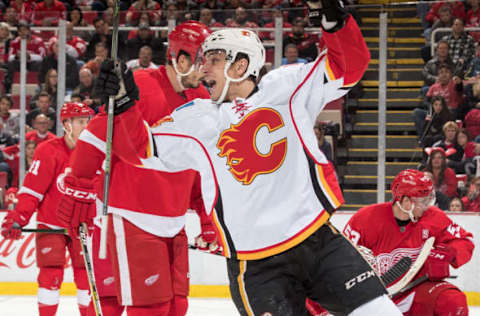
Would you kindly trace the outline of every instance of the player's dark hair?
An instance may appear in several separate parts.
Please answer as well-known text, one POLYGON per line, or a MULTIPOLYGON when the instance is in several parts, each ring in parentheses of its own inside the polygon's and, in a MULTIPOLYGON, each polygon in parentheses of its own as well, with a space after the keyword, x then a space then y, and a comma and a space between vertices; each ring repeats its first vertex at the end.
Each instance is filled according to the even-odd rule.
MULTIPOLYGON (((177 57, 177 61, 179 57, 183 55, 189 58, 190 58, 190 56, 186 51, 182 50, 180 50, 177 57)), ((173 63, 171 59, 168 57, 171 57, 167 55, 168 65, 173 65, 173 63)), ((192 59, 192 63, 194 62, 192 59)))
MULTIPOLYGON (((238 53, 237 54, 234 63, 242 59, 246 59, 248 63, 249 61, 250 63, 249 56, 247 54, 240 52, 238 53)), ((257 82, 256 77, 257 76, 251 75, 247 78, 247 79, 255 83, 257 82)))

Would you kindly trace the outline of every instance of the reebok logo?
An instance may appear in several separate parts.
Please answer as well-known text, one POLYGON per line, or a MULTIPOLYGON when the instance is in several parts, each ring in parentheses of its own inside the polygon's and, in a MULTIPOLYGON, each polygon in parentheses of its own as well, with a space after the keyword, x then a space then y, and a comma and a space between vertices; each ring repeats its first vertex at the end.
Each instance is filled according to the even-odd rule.
POLYGON ((371 271, 367 271, 353 278, 345 283, 346 290, 348 290, 350 289, 359 283, 360 283, 373 276, 375 276, 375 274, 373 270, 369 270, 371 271))
POLYGON ((153 275, 149 277, 145 280, 145 284, 148 286, 150 286, 154 284, 158 279, 159 278, 159 274, 154 274, 156 275, 153 275))
POLYGON ((114 282, 115 278, 113 276, 109 276, 111 277, 108 277, 103 280, 103 284, 106 286, 110 285, 114 282))
POLYGON ((44 247, 46 248, 42 248, 41 251, 42 254, 46 254, 48 253, 53 249, 50 247, 44 247))

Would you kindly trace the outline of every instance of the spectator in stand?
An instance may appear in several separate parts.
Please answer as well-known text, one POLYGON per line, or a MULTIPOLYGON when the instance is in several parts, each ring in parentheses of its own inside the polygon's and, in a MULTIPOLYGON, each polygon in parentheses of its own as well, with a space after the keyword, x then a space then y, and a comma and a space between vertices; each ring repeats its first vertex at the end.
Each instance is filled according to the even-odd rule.
POLYGON ((44 114, 40 114, 35 117, 33 124, 33 130, 29 131, 25 136, 25 139, 33 141, 38 145, 43 142, 56 138, 55 134, 54 134, 49 131, 53 123, 50 118, 44 114))
POLYGON ((33 121, 39 114, 43 114, 50 118, 53 123, 50 129, 51 132, 55 133, 56 131, 55 126, 56 128, 56 114, 55 110, 51 106, 49 93, 45 92, 41 92, 38 97, 36 103, 37 107, 31 111, 26 115, 26 123, 28 126, 32 126, 33 121))
POLYGON ((66 19, 66 14, 67 10, 63 2, 56 0, 44 0, 41 2, 37 3, 34 9, 34 14, 33 21, 36 26, 57 26, 60 19, 66 19))
POLYGON ((161 7, 159 3, 153 0, 138 0, 133 2, 127 12, 126 17, 126 24, 130 26, 135 26, 139 25, 140 14, 146 12, 149 18, 150 25, 159 25, 160 23, 162 11, 161 12, 161 7))
POLYGON ((465 207, 465 211, 472 212, 480 212, 480 177, 476 176, 478 177, 473 178, 470 183, 469 188, 467 195, 462 198, 462 202, 463 202, 465 207))
POLYGON ((82 68, 86 68, 90 69, 90 70, 95 77, 97 77, 99 73, 101 63, 108 57, 109 51, 105 43, 101 42, 100 42, 96 44, 95 49, 95 57, 86 63, 82 68))
POLYGON ((452 199, 449 204, 448 211, 453 212, 461 212, 465 211, 465 208, 463 203, 461 199, 457 197, 456 197, 452 199))
MULTIPOLYGON (((445 151, 449 149, 454 149, 457 153, 460 149, 456 141, 456 136, 459 130, 459 127, 457 123, 453 121, 449 121, 443 125, 443 135, 442 139, 438 141, 433 144, 433 147, 440 147, 444 149, 445 151)), ((450 156, 454 153, 450 154, 448 155, 450 156)))
POLYGON ((315 136, 316 136, 318 144, 318 148, 322 151, 327 159, 333 163, 334 163, 333 157, 333 153, 331 144, 325 139, 325 126, 324 122, 321 121, 319 115, 316 119, 314 127, 315 136))
POLYGON ((15 144, 15 141, 11 135, 4 130, 4 125, 0 123, 0 148, 4 148, 15 144))
POLYGON ((95 31, 87 45, 87 49, 84 56, 84 60, 87 61, 95 57, 95 45, 100 42, 104 43, 110 49, 112 39, 109 30, 109 25, 104 22, 101 18, 96 18, 93 23, 95 28, 95 31))
MULTIPOLYGON (((66 22, 66 51, 67 55, 75 59, 79 59, 83 58, 87 48, 87 44, 85 40, 80 37, 73 34, 73 30, 74 26, 71 22, 66 22)), ((58 42, 58 36, 54 36, 48 41, 48 46, 51 47, 54 43, 58 42)))
POLYGON ((436 51, 436 56, 428 61, 425 65, 422 73, 424 81, 424 85, 422 88, 422 96, 425 96, 428 90, 428 88, 436 82, 438 78, 438 70, 440 65, 444 64, 448 65, 451 69, 455 69, 454 74, 462 78, 461 64, 458 70, 456 66, 453 62, 449 55, 449 47, 448 42, 444 40, 440 40, 437 44, 436 51))
POLYGON ((288 14, 288 21, 294 25, 297 18, 302 18, 302 19, 306 16, 306 12, 305 7, 303 1, 288 1, 288 6, 287 10, 288 14))
MULTIPOLYGON (((10 171, 8 177, 9 187, 19 187, 19 165, 20 151, 19 146, 20 145, 17 144, 7 147, 2 150, 4 159, 7 163, 9 167, 10 171)), ((33 157, 35 150, 37 144, 33 141, 25 141, 25 161, 26 159, 25 167, 25 171, 29 170, 30 167, 33 161, 33 157)))
POLYGON ((12 112, 11 109, 13 105, 13 101, 10 97, 6 95, 2 95, 0 98, 0 123, 3 127, 3 131, 13 137, 14 140, 18 140, 20 129, 19 120, 19 116, 18 112, 12 112))
POLYGON ((136 59, 138 56, 140 49, 145 46, 149 46, 153 53, 152 60, 156 65, 165 64, 165 56, 166 54, 165 47, 162 40, 158 38, 154 37, 154 33, 150 29, 147 23, 143 23, 139 25, 139 27, 136 36, 126 41, 125 48, 126 52, 125 54, 127 60, 136 59))
POLYGON ((7 69, 8 55, 10 44, 12 37, 10 33, 9 26, 8 24, 4 22, 0 22, 0 68, 7 69))
POLYGON ((27 70, 33 71, 37 71, 40 69, 41 63, 46 54, 46 49, 43 41, 40 37, 31 34, 30 25, 21 22, 18 27, 18 32, 19 36, 10 43, 10 48, 8 60, 8 70, 4 80, 4 88, 6 93, 10 93, 13 81, 14 73, 20 69, 20 43, 22 38, 26 39, 27 43, 27 70))
POLYGON ((228 27, 233 27, 252 28, 257 28, 259 27, 257 23, 252 20, 250 12, 246 10, 244 6, 239 6, 239 7, 235 9, 235 18, 225 25, 228 27))
POLYGON ((71 23, 73 27, 83 27, 88 26, 87 22, 83 19, 83 13, 80 7, 75 7, 70 11, 68 12, 67 17, 67 21, 69 21, 71 23))
MULTIPOLYGON (((471 109, 466 115, 464 120, 465 126, 472 138, 475 142, 480 143, 480 102, 475 103, 475 108, 471 109)), ((480 86, 480 83, 479 83, 475 85, 476 87, 480 86)))
MULTIPOLYGON (((421 55, 425 62, 427 62, 432 58, 431 53, 431 35, 436 28, 442 28, 446 27, 451 28, 453 24, 454 19, 451 13, 450 6, 442 6, 439 13, 441 18, 435 22, 431 28, 427 28, 424 33, 426 40, 426 46, 422 47, 421 51, 421 55)), ((450 31, 440 31, 435 33, 435 38, 434 42, 439 42, 445 35, 449 35, 450 31)))
POLYGON ((473 160, 474 156, 480 155, 480 143, 476 143, 472 141, 470 136, 467 130, 463 128, 460 128, 456 136, 456 142, 461 149, 463 153, 461 160, 458 164, 458 166, 455 170, 457 174, 466 174, 470 175, 475 173, 476 166, 473 160))
POLYGON ((72 95, 79 95, 83 97, 83 102, 88 106, 97 112, 98 112, 98 107, 101 106, 101 100, 94 96, 94 77, 90 69, 86 68, 82 68, 79 73, 80 83, 73 91, 72 95))
POLYGON ((467 66, 465 74, 465 79, 469 82, 475 81, 480 78, 480 45, 477 45, 476 48, 475 55, 468 66, 467 66))
MULTIPOLYGON (((38 78, 39 82, 47 83, 48 81, 47 72, 51 69, 57 69, 58 65, 58 57, 59 47, 57 38, 52 38, 49 42, 51 45, 48 50, 49 52, 46 58, 43 59, 40 69, 38 73, 38 78)), ((78 65, 76 59, 68 54, 68 51, 65 56, 66 70, 66 77, 65 86, 67 90, 73 90, 78 84, 78 65)))
POLYGON ((224 25, 216 20, 213 16, 212 11, 211 9, 207 8, 202 8, 200 11, 200 15, 199 22, 209 27, 223 27, 224 25))
MULTIPOLYGON (((467 11, 465 27, 471 27, 479 27, 480 25, 480 0, 470 0, 471 9, 467 11)), ((472 31, 468 33, 473 37, 475 42, 478 42, 480 39, 480 32, 476 32, 472 31)))
POLYGON ((265 24, 274 22, 275 16, 275 10, 281 9, 281 1, 275 0, 266 0, 261 3, 258 4, 259 10, 257 21, 259 25, 265 26, 265 24))
POLYGON ((31 24, 33 20, 34 8, 35 10, 36 3, 35 1, 23 0, 14 0, 10 1, 10 7, 11 7, 16 10, 15 11, 17 15, 17 20, 31 24))
MULTIPOLYGON (((280 17, 284 18, 283 19, 283 28, 291 28, 292 26, 284 16, 282 12, 282 7, 280 6, 276 6, 272 11, 272 21, 268 23, 264 24, 264 27, 268 27, 271 28, 275 27, 275 18, 280 17)), ((270 32, 267 32, 263 31, 265 32, 260 32, 259 35, 262 40, 274 40, 274 31, 270 32)), ((288 32, 283 32, 283 37, 285 38, 288 34, 288 32)))
POLYGON ((465 18, 465 9, 463 3, 460 1, 453 2, 449 1, 445 2, 440 2, 433 4, 429 12, 427 13, 426 17, 426 21, 431 25, 439 19, 439 14, 440 8, 446 5, 449 6, 454 17, 457 18, 464 20, 465 18))
POLYGON ((30 101, 30 108, 33 109, 36 107, 36 102, 40 94, 44 92, 48 93, 50 100, 50 105, 56 110, 57 98, 58 75, 56 69, 57 68, 50 68, 44 76, 44 78, 40 84, 36 89, 35 93, 30 101))
POLYGON ((475 54, 475 43, 472 37, 464 31, 464 23, 462 19, 456 18, 452 26, 452 33, 442 38, 448 42, 449 46, 449 54, 452 59, 454 63, 460 63, 464 67, 469 64, 471 60, 475 54))
POLYGON ((309 33, 305 32, 305 20, 299 17, 295 19, 295 20, 292 26, 292 32, 287 35, 283 40, 284 47, 291 43, 297 45, 298 50, 300 58, 304 58, 308 61, 314 61, 318 54, 317 44, 319 40, 317 36, 309 33))
POLYGON ((138 56, 138 58, 136 59, 129 60, 126 64, 126 66, 134 71, 141 69, 157 69, 158 65, 154 64, 152 61, 152 49, 148 46, 143 46, 140 50, 138 56))
MULTIPOLYGON (((224 3, 221 2, 223 1, 211 0, 207 0, 202 4, 201 5, 201 9, 207 9, 211 10, 211 13, 213 13, 213 18, 219 23, 223 24, 226 18, 224 12, 224 3)), ((208 26, 208 25, 210 25, 203 22, 201 22, 208 26)))
POLYGON ((10 27, 17 27, 20 21, 18 19, 16 10, 12 7, 7 7, 3 16, 3 22, 7 23, 10 27))
POLYGON ((425 151, 429 157, 427 161, 426 167, 426 171, 431 172, 433 176, 433 179, 435 190, 440 192, 446 195, 450 199, 457 196, 457 180, 455 172, 451 168, 447 167, 446 159, 447 155, 453 152, 453 150, 449 150, 448 153, 441 147, 435 147, 431 148, 426 148, 425 151))
POLYGON ((452 77, 452 70, 447 64, 443 64, 438 67, 438 73, 437 80, 434 84, 430 86, 426 95, 426 99, 427 103, 430 103, 432 97, 439 95, 444 97, 445 100, 449 109, 454 115, 456 118, 456 111, 459 105, 462 100, 462 80, 457 76, 452 77))
POLYGON ((442 130, 445 123, 452 120, 453 116, 446 105, 445 99, 441 96, 434 96, 432 100, 431 104, 428 110, 417 108, 414 110, 413 115, 415 119, 415 125, 418 137, 419 137, 423 147, 431 147, 433 143, 441 139, 443 135, 442 130))
POLYGON ((298 50, 297 45, 291 43, 287 45, 286 44, 284 51, 284 56, 282 59, 282 65, 292 64, 301 63, 307 63, 307 59, 299 58, 298 55, 298 50))

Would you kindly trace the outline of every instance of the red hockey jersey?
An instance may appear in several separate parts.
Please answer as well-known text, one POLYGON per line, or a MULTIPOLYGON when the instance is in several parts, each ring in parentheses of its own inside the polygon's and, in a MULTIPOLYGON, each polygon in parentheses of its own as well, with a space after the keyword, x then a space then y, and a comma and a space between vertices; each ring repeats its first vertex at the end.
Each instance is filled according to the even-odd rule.
MULTIPOLYGON (((176 173, 156 172, 135 167, 120 160, 114 155, 112 159, 111 189, 109 197, 109 212, 120 215, 146 231, 162 237, 173 237, 185 226, 185 213, 190 206, 190 198, 192 194, 201 194, 199 187, 193 189, 198 191, 192 193, 192 186, 196 182, 197 172, 190 170, 176 173)), ((150 69, 135 71, 134 76, 140 92, 140 100, 138 104, 141 110, 143 118, 151 125, 170 113, 177 107, 190 100, 209 97, 207 90, 202 86, 196 89, 188 89, 184 91, 184 97, 178 94, 171 85, 166 73, 166 68, 162 66, 154 71, 150 69)), ((94 119, 82 134, 72 157, 71 162, 73 174, 80 177, 92 178, 104 159, 104 143, 99 142, 99 139, 105 139, 106 128, 103 121, 99 121, 94 119)), ((103 180, 99 187, 99 196, 103 201, 103 180)))
POLYGON ((37 223, 41 223, 53 228, 57 228, 62 227, 56 218, 56 209, 63 190, 63 179, 70 155, 72 151, 67 146, 63 137, 59 137, 43 143, 36 148, 32 163, 25 177, 22 188, 18 191, 18 201, 16 209, 23 214, 30 217, 36 211, 38 212, 37 217, 37 223))
POLYGON ((443 211, 433 206, 426 210, 423 216, 415 223, 411 222, 405 226, 399 227, 393 214, 392 202, 366 206, 352 216, 344 229, 344 233, 356 244, 369 248, 377 258, 377 263, 380 273, 384 273, 403 257, 408 256, 414 260, 418 255, 426 239, 430 237, 435 237, 435 244, 445 244, 455 249, 456 253, 452 266, 457 268, 470 260, 474 249, 473 236, 451 220, 443 211))

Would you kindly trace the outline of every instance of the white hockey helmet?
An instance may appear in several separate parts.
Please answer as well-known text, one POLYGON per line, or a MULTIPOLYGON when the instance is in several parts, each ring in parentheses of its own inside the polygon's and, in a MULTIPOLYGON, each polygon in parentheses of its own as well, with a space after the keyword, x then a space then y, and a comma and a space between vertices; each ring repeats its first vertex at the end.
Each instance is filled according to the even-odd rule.
POLYGON ((222 95, 216 103, 222 103, 226 94, 230 82, 235 82, 242 81, 251 75, 258 77, 261 69, 264 65, 265 61, 265 49, 259 37, 253 32, 247 29, 235 28, 228 28, 213 32, 205 40, 202 45, 203 54, 213 50, 225 50, 227 62, 225 65, 224 73, 227 80, 222 95), (241 78, 235 79, 229 77, 227 71, 236 58, 239 52, 247 55, 249 59, 249 64, 245 73, 241 78))

